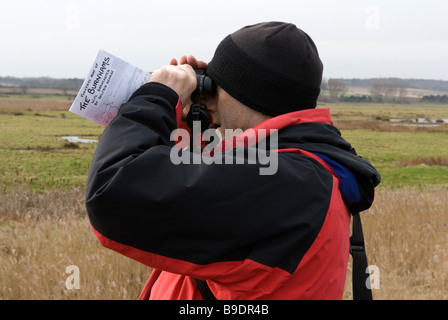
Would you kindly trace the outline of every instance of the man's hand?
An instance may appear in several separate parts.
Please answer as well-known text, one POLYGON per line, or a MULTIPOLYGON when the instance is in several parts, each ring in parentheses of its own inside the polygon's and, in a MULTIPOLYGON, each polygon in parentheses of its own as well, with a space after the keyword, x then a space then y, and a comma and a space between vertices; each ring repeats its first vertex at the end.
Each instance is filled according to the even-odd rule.
POLYGON ((202 61, 198 61, 192 56, 182 56, 180 59, 180 66, 175 58, 171 59, 170 64, 159 69, 153 72, 150 78, 149 82, 156 82, 164 84, 174 90, 179 96, 184 108, 190 105, 190 96, 197 86, 197 77, 193 68, 206 68, 207 64, 202 61))
POLYGON ((178 66, 171 65, 165 66, 153 72, 150 78, 149 82, 157 82, 165 85, 169 87, 175 91, 179 96, 183 106, 185 107, 188 103, 190 99, 191 93, 196 89, 197 83, 197 78, 195 72, 191 66, 186 64, 178 66))
MULTIPOLYGON (((190 65, 195 69, 206 69, 208 64, 203 61, 197 61, 195 57, 190 55, 191 56, 182 56, 180 59, 180 64, 182 65, 186 64, 190 65)), ((171 59, 170 65, 178 65, 177 61, 174 57, 173 59, 171 59)))

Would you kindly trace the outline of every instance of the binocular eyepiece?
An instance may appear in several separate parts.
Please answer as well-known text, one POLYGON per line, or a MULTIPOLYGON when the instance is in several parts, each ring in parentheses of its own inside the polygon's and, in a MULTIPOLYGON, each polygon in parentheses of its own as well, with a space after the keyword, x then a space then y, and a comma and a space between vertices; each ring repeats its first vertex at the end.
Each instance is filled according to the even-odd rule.
POLYGON ((196 90, 192 93, 191 98, 193 102, 190 108, 190 110, 186 118, 186 121, 191 130, 193 130, 193 124, 196 120, 200 122, 200 127, 202 132, 209 128, 212 124, 212 118, 205 104, 199 101, 205 97, 212 97, 216 95, 216 85, 212 79, 206 74, 206 70, 202 69, 195 69, 197 77, 197 86, 196 90))
POLYGON ((216 85, 212 79, 206 74, 206 70, 204 69, 195 69, 195 70, 197 77, 197 87, 195 91, 194 92, 198 97, 202 97, 206 96, 213 97, 216 93, 216 85))

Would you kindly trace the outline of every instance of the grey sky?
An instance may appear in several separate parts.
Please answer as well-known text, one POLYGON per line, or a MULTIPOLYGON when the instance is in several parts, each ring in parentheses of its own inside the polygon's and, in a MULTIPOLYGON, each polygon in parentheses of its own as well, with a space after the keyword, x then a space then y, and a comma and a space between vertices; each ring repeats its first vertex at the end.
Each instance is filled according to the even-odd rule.
POLYGON ((125 1, 109 0, 0 0, 0 76, 29 76, 72 77, 85 78, 98 49, 104 49, 145 70, 152 71, 168 62, 170 58, 193 53, 198 59, 210 61, 218 43, 228 34, 246 25, 271 20, 292 22, 309 34, 315 41, 325 66, 324 77, 360 78, 385 77, 418 78, 448 80, 448 1, 444 0, 313 0, 237 0, 216 1, 212 0, 186 1, 164 0, 129 0, 125 1))

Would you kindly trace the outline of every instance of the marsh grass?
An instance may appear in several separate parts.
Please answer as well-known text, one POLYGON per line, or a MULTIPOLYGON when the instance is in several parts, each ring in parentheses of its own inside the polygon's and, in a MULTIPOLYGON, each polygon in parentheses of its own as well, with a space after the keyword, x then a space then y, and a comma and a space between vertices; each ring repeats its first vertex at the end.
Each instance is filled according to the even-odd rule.
POLYGON ((321 104, 319 107, 331 109, 334 120, 360 120, 373 119, 387 121, 390 119, 399 118, 409 119, 424 118, 446 119, 447 115, 448 105, 444 104, 419 103, 413 104, 395 104, 387 103, 383 104, 367 103, 363 104, 351 103, 338 103, 334 104, 321 104))
POLYGON ((39 96, 33 95, 4 95, 0 96, 0 113, 10 112, 12 111, 18 113, 25 111, 31 111, 35 112, 52 110, 55 111, 67 111, 70 107, 74 97, 61 96, 55 95, 44 94, 39 96))
POLYGON ((0 192, 7 192, 19 186, 40 191, 57 189, 58 190, 68 189, 74 186, 84 186, 87 174, 96 144, 72 144, 60 138, 64 136, 76 136, 98 140, 104 127, 90 122, 66 111, 44 110, 37 112, 33 110, 22 110, 18 116, 14 111, 5 111, 0 114, 0 160, 0 192))
MULTIPOLYGON (((84 189, 88 170, 96 144, 73 145, 62 140, 60 136, 75 136, 98 139, 104 128, 67 112, 72 101, 60 97, 42 96, 38 99, 30 96, 0 97, 0 274, 0 299, 136 299, 151 272, 149 268, 100 246, 90 227, 84 206, 84 189), (80 290, 66 289, 66 266, 77 265, 80 271, 80 290)), ((362 214, 369 264, 378 266, 380 273, 380 289, 374 291, 374 299, 447 299, 448 275, 448 168, 446 164, 448 151, 448 125, 422 128, 391 126, 385 119, 394 118, 423 117, 446 118, 448 105, 336 105, 331 107, 335 124, 361 155, 371 161, 379 170, 383 177, 373 207, 362 214)), ((351 264, 349 264, 344 299, 351 299, 351 264)))
MULTIPOLYGON (((444 300, 448 298, 448 240, 448 187, 427 187, 423 189, 415 187, 405 187, 407 188, 390 190, 384 189, 378 190, 373 207, 362 214, 362 219, 369 265, 376 265, 380 272, 380 289, 372 291, 375 299, 438 300, 444 300)), ((349 283, 346 287, 346 296, 350 296, 351 290, 349 283)))
MULTIPOLYGON (((59 137, 64 136, 75 136, 98 140, 104 128, 67 111, 72 103, 67 97, 43 95, 39 100, 28 96, 0 97, 0 160, 0 192, 7 192, 19 186, 28 188, 30 186, 37 191, 69 189, 73 186, 82 187, 85 183, 89 166, 96 146, 95 144, 78 144, 68 143, 59 137)), ((415 159, 441 159, 444 164, 448 156, 448 124, 442 124, 438 127, 418 127, 392 126, 387 119, 394 118, 415 118, 422 117, 444 119, 448 114, 448 105, 388 105, 368 104, 362 105, 346 104, 344 105, 323 105, 319 107, 330 107, 335 124, 340 130, 344 138, 351 142, 359 154, 373 163, 379 170, 383 177, 382 186, 397 187, 404 185, 423 185, 429 183, 448 184, 448 166, 432 164, 426 167, 414 163, 415 159)))
POLYGON ((448 166, 448 156, 447 154, 447 158, 435 157, 421 157, 413 159, 405 159, 397 161, 395 165, 398 167, 415 166, 448 166))
POLYGON ((102 299, 136 299, 148 277, 151 269, 100 246, 92 231, 85 211, 83 199, 84 194, 79 188, 64 192, 50 192, 39 194, 29 190, 18 190, 5 194, 0 194, 0 299, 29 300, 102 299), (66 267, 75 264, 80 270, 80 290, 67 288, 65 283, 70 274, 66 274, 66 267))
MULTIPOLYGON (((52 192, 40 194, 27 190, 17 190, 0 196, 0 299, 136 299, 150 274, 152 269, 100 246, 91 229, 84 208, 84 192, 77 188, 66 192, 52 192), (77 265, 80 271, 80 290, 68 290, 65 284, 67 277, 66 266, 77 265)), ((447 299, 448 273, 448 189, 444 187, 428 187, 423 190, 415 187, 407 187, 399 190, 379 189, 373 207, 361 214, 366 242, 369 265, 376 265, 380 272, 379 288, 373 291, 374 299, 447 299)), ((352 299, 350 261, 348 269, 344 299, 352 299)))

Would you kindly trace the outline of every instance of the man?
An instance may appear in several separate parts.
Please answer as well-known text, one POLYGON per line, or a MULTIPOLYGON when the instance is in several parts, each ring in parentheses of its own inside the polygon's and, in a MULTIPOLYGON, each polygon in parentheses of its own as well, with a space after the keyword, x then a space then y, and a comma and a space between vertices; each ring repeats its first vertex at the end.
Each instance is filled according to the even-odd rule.
MULTIPOLYGON (((373 200, 374 188, 380 181, 380 176, 370 163, 358 156, 333 125, 328 109, 315 109, 322 77, 323 67, 312 39, 295 25, 281 22, 266 22, 242 28, 227 37, 220 43, 212 60, 208 65, 191 57, 184 57, 154 72, 149 82, 136 91, 102 135, 92 162, 87 185, 86 204, 92 227, 102 245, 154 268, 140 299, 203 299, 195 280, 204 280, 216 299, 342 299, 349 252, 350 214, 369 208, 373 200), (172 158, 175 147, 173 132, 182 126, 183 107, 190 107, 190 97, 197 84, 195 68, 207 68, 207 73, 217 84, 217 95, 202 97, 225 141, 240 141, 217 147, 203 157, 212 156, 223 161, 174 163, 172 158), (265 158, 275 153, 276 171, 261 175, 265 158), (248 131, 263 138, 255 140, 241 139, 248 131), (246 132, 234 138, 236 128, 246 132), (264 156, 253 151, 266 148, 264 156)), ((194 157, 186 150, 181 154, 194 157)))

